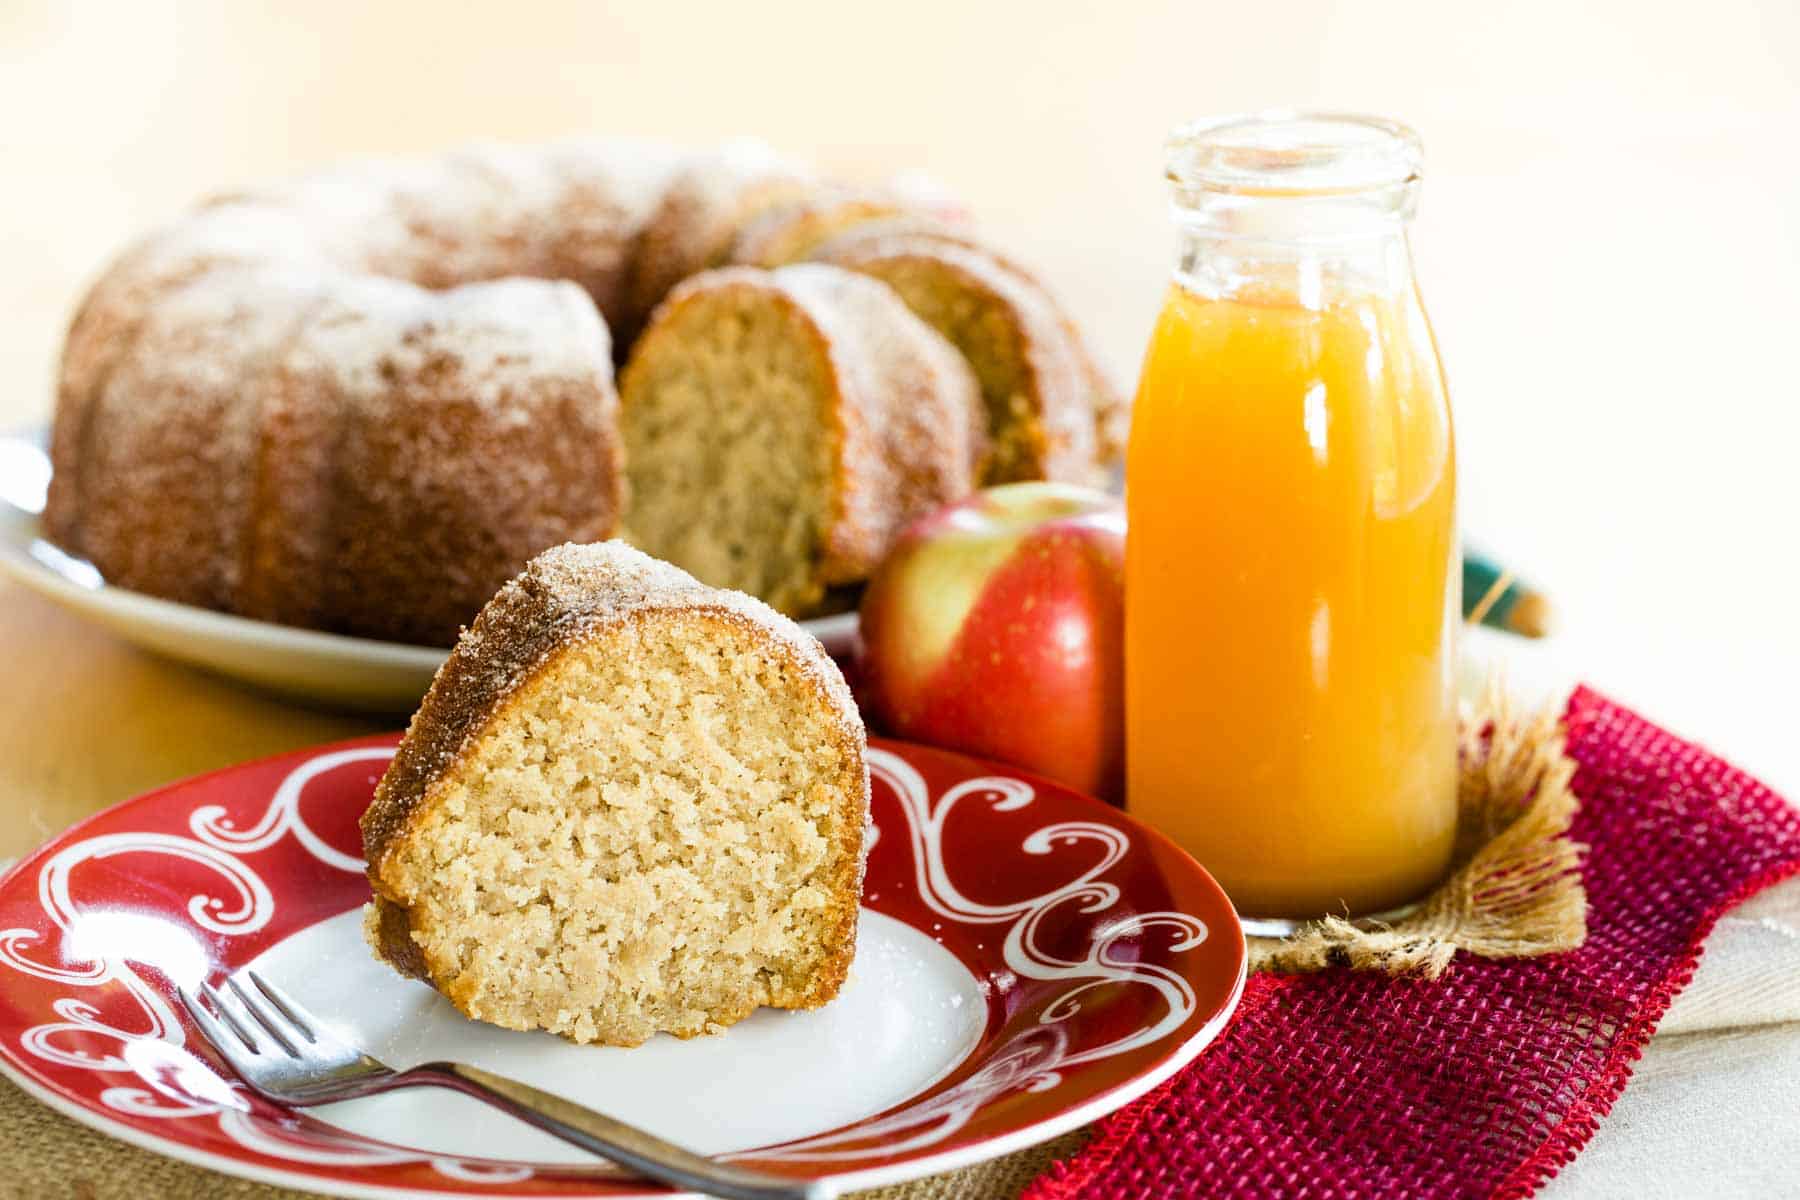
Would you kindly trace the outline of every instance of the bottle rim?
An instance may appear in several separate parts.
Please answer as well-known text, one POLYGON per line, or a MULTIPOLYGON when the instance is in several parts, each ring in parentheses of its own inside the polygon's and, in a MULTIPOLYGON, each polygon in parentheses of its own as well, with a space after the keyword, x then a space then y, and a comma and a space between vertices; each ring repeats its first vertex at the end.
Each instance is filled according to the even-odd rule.
POLYGON ((1422 177, 1423 149, 1420 137, 1410 126, 1383 117, 1331 110, 1279 109, 1202 118, 1177 125, 1165 142, 1165 176, 1180 191, 1198 191, 1262 197, 1313 197, 1346 196, 1413 188, 1422 177))

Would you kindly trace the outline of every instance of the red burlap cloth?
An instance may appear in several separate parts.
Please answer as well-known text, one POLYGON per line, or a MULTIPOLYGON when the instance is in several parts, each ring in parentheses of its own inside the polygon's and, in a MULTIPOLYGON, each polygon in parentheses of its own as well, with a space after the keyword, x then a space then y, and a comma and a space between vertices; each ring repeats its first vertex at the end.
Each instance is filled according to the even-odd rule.
POLYGON ((1535 960, 1485 961, 1462 956, 1438 983, 1343 972, 1252 979, 1234 1024, 1190 1069, 1099 1125, 1086 1149, 1036 1180, 1024 1200, 1104 1200, 1146 1197, 1303 1197, 1319 1200, 1377 1197, 1525 1197, 1580 1151, 1623 1088, 1655 1024, 1696 967, 1702 941, 1721 912, 1800 867, 1800 816, 1769 788, 1585 688, 1569 701, 1567 753, 1579 767, 1572 786, 1583 804, 1572 834, 1591 849, 1583 874, 1590 904, 1588 941, 1577 951, 1535 960))

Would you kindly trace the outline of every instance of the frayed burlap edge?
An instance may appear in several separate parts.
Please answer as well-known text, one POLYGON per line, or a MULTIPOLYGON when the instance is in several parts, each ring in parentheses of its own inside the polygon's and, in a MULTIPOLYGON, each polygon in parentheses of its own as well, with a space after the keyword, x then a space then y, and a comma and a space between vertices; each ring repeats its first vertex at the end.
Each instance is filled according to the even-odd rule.
POLYGON ((1529 717, 1518 716, 1498 679, 1491 681, 1481 702, 1463 709, 1460 739, 1458 865, 1441 885, 1413 909, 1389 924, 1362 927, 1332 916, 1307 925, 1286 939, 1250 937, 1251 970, 1299 974, 1336 967, 1438 978, 1459 951, 1490 958, 1532 957, 1577 948, 1586 937, 1586 896, 1579 872, 1585 849, 1567 836, 1578 803, 1569 786, 1575 766, 1564 754, 1565 740, 1558 709, 1547 708, 1529 717))

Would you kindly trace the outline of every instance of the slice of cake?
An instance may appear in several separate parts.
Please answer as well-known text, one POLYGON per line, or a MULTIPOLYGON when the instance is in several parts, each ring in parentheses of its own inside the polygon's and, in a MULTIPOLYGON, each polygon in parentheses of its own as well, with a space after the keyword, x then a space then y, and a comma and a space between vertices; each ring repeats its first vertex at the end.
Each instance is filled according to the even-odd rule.
POLYGON ((735 239, 730 258, 736 264, 772 268, 804 260, 822 243, 845 231, 873 221, 898 219, 907 215, 907 209, 897 197, 873 189, 821 186, 767 211, 746 225, 735 239))
POLYGON ((378 957, 437 988, 467 1016, 515 1029, 545 1029, 579 1041, 633 1046, 662 1030, 685 1038, 721 1030, 763 1005, 812 1009, 836 996, 854 952, 868 806, 864 729, 841 674, 814 639, 756 599, 711 587, 618 542, 558 547, 540 554, 490 601, 440 670, 361 822, 374 897, 366 928, 378 957))
POLYGON ((626 293, 626 315, 617 331, 620 344, 629 344, 667 294, 686 277, 728 263, 738 235, 764 213, 796 201, 819 185, 806 170, 755 139, 741 139, 687 158, 668 181, 658 204, 645 222, 633 253, 626 293))
MULTIPOLYGON (((910 214, 852 224, 815 245, 808 256, 813 260, 859 267, 877 275, 910 273, 914 278, 910 301, 926 318, 943 307, 941 300, 934 303, 924 281, 931 276, 934 258, 943 266, 943 257, 934 251, 947 250, 951 260, 944 269, 955 271, 957 258, 986 262, 973 268, 975 274, 991 276, 994 268, 1035 294, 1026 306, 1051 315, 1076 361, 1094 418, 1097 465, 1103 469, 1122 463, 1129 424, 1129 401, 1103 369, 1076 321, 1028 269, 990 244, 964 224, 910 214)), ((987 357, 976 347, 977 357, 987 357)), ((1026 320, 1042 327, 1033 317, 1026 320)))
POLYGON ((1083 483, 1097 482, 1099 425, 1090 363, 1060 311, 1037 284, 994 255, 972 245, 956 245, 937 238, 909 237, 851 241, 831 252, 835 263, 887 283, 911 311, 955 345, 973 368, 986 408, 991 451, 982 476, 985 484, 1044 479, 1083 483))
POLYGON ((973 491, 985 440, 985 421, 974 375, 955 349, 879 282, 834 266, 809 262, 768 271, 736 266, 689 278, 670 294, 634 347, 619 384, 629 503, 623 529, 630 542, 711 584, 750 592, 792 616, 809 616, 828 606, 830 589, 865 581, 907 523, 973 491))

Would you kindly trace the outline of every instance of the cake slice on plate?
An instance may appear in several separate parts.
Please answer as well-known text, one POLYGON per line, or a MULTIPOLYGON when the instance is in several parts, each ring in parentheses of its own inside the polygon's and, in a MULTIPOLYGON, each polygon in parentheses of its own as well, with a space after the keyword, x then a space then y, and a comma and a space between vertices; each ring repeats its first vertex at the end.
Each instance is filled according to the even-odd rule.
POLYGON ((864 729, 842 676, 815 640, 758 600, 712 587, 618 542, 558 547, 540 554, 486 606, 440 670, 361 823, 374 898, 366 929, 378 956, 439 989, 463 1014, 509 1028, 549 1030, 577 1041, 634 1046, 661 1030, 685 1037, 719 1031, 763 1005, 812 1009, 835 997, 853 955, 868 808, 864 729))

